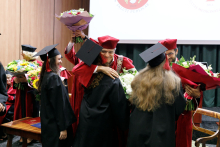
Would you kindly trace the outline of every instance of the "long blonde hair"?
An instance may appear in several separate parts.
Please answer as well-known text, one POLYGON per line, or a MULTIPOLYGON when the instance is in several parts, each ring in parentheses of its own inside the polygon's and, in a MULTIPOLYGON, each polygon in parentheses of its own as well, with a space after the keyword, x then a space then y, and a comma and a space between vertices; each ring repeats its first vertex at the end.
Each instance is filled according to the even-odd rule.
POLYGON ((132 90, 132 95, 129 100, 134 104, 140 109, 144 111, 146 110, 149 111, 153 111, 158 108, 159 108, 162 103, 165 103, 171 105, 173 104, 175 100, 175 95, 176 97, 179 93, 180 89, 180 78, 171 71, 172 70, 168 71, 162 68, 165 62, 165 59, 161 64, 153 68, 148 65, 143 69, 139 72, 139 73, 134 79, 131 84, 132 90))

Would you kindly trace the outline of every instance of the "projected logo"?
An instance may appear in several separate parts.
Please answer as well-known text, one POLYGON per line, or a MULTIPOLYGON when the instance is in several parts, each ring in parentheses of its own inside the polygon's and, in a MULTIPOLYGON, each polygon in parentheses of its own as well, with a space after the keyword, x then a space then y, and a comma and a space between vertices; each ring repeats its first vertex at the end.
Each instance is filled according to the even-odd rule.
POLYGON ((130 10, 135 10, 139 9, 143 7, 147 4, 148 0, 117 0, 118 3, 123 7, 130 10))
POLYGON ((194 7, 198 9, 203 12, 211 13, 220 11, 220 0, 190 0, 194 7))

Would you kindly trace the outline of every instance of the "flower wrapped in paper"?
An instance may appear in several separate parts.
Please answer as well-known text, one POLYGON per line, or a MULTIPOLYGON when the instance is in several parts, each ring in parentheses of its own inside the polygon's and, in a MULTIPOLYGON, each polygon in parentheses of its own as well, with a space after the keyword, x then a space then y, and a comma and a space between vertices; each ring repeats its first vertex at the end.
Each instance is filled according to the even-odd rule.
MULTIPOLYGON (((186 60, 182 57, 177 63, 173 63, 172 66, 173 71, 180 77, 183 84, 183 85, 185 84, 189 85, 194 88, 197 88, 198 84, 200 84, 200 88, 202 91, 206 90, 215 89, 219 87, 220 85, 220 78, 218 78, 219 74, 218 73, 214 73, 210 70, 212 69, 211 66, 207 67, 206 65, 201 64, 201 62, 197 62, 193 60, 195 60, 195 56, 189 61, 184 61, 186 60)), ((185 92, 184 97, 189 101, 186 110, 193 110, 195 109, 193 105, 192 101, 192 97, 186 93, 185 92)))
MULTIPOLYGON (((80 9, 78 10, 74 10, 66 11, 62 13, 59 15, 55 15, 57 19, 67 26, 67 28, 68 28, 73 31, 80 30, 82 31, 83 30, 87 28, 89 24, 93 17, 93 15, 86 11, 83 10, 85 9, 80 9)), ((76 43, 83 42, 83 39, 80 37, 76 37, 75 40, 76 38, 76 43)))

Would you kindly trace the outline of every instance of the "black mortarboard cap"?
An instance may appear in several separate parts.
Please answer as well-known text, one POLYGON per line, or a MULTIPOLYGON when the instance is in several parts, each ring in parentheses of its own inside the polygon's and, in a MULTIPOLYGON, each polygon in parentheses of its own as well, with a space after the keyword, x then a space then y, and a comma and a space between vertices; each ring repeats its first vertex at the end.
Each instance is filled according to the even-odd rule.
POLYGON ((148 49, 143 52, 139 54, 142 59, 147 63, 148 62, 151 67, 153 67, 157 66, 162 63, 165 59, 166 57, 164 52, 167 50, 169 50, 161 44, 159 43, 158 43, 154 45, 148 49))
POLYGON ((55 47, 59 44, 57 44, 53 45, 47 46, 40 51, 35 55, 33 56, 40 56, 40 57, 42 61, 46 61, 47 57, 47 53, 48 53, 48 57, 51 58, 57 56, 55 55, 60 55, 60 53, 55 47))
POLYGON ((35 52, 35 51, 37 48, 30 45, 20 45, 22 46, 22 50, 25 51, 31 52, 35 52))
POLYGON ((99 54, 100 52, 100 51, 104 48, 99 45, 95 43, 89 39, 87 39, 86 42, 85 42, 77 53, 76 56, 89 66, 91 66, 91 65, 99 54))
POLYGON ((13 76, 13 74, 7 70, 6 69, 6 74, 9 74, 13 76))

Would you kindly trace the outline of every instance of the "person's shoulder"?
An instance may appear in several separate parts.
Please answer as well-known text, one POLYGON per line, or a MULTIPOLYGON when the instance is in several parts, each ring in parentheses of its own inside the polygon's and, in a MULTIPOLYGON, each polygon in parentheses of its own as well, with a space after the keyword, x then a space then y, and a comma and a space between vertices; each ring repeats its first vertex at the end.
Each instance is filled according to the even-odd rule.
POLYGON ((113 79, 107 75, 104 74, 102 81, 103 84, 108 84, 110 86, 116 84, 118 84, 120 81, 120 79, 115 77, 115 79, 113 79))
POLYGON ((44 76, 47 80, 51 81, 59 79, 59 77, 56 73, 52 72, 46 72, 44 76))

